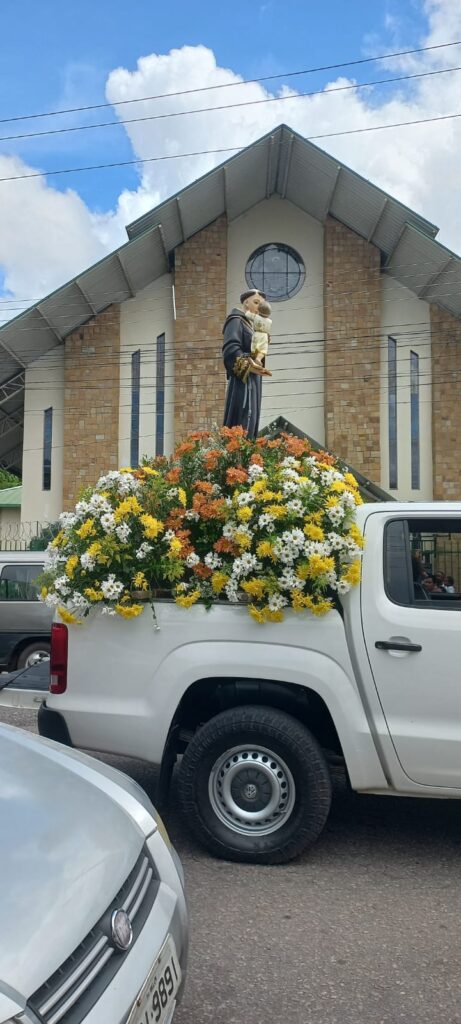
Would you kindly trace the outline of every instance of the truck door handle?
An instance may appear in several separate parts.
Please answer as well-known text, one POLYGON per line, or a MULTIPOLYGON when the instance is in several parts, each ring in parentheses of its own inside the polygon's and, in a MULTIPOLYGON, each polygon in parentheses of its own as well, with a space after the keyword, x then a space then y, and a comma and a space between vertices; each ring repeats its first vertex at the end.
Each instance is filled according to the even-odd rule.
POLYGON ((379 640, 375 642, 375 647, 380 650, 399 651, 414 652, 418 652, 422 651, 422 645, 399 641, 383 641, 379 640))

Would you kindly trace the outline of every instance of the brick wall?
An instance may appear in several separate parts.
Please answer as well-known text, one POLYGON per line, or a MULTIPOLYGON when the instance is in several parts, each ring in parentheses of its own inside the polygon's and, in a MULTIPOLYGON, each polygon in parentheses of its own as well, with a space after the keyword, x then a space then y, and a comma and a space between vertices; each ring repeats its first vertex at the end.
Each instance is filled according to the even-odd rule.
POLYGON ((332 218, 328 218, 325 227, 324 294, 325 330, 325 412, 326 446, 336 455, 345 459, 376 483, 380 482, 380 257, 378 249, 332 218))
POLYGON ((63 476, 63 509, 69 509, 74 505, 83 486, 95 483, 101 473, 118 468, 119 398, 120 368, 120 308, 115 304, 66 338, 64 362, 64 453, 63 476))
POLYGON ((460 447, 461 425, 460 383, 461 375, 461 321, 432 303, 431 309, 432 365, 432 423, 433 445, 433 492, 434 500, 461 500, 461 462, 460 447))
POLYGON ((222 339, 222 327, 226 316, 227 266, 227 219, 223 216, 178 247, 175 254, 175 293, 176 303, 175 342, 175 394, 174 429, 176 442, 190 431, 211 427, 214 423, 222 424, 225 394, 225 374, 221 357, 222 339))

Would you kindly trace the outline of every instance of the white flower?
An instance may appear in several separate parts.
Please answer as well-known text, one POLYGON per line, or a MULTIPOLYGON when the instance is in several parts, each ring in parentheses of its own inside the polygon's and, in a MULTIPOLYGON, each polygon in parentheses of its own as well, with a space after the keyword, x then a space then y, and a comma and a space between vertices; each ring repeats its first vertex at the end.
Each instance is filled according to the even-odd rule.
POLYGON ((334 471, 329 469, 330 470, 322 470, 320 474, 321 483, 325 486, 330 486, 335 480, 336 476, 334 471))
POLYGON ((205 564, 211 569, 216 569, 222 566, 222 560, 215 552, 210 552, 206 554, 204 560, 205 564))
POLYGON ((288 467, 281 470, 281 474, 285 480, 299 481, 299 475, 292 467, 288 467))
POLYGON ((83 612, 89 609, 90 604, 86 597, 76 590, 72 595, 71 602, 74 611, 83 612))
POLYGON ((258 522, 259 528, 267 528, 271 532, 273 531, 269 528, 272 528, 275 521, 275 518, 269 513, 264 513, 259 516, 258 522))
POLYGON ((345 515, 345 511, 342 505, 338 504, 326 510, 328 517, 333 526, 339 526, 343 520, 345 515))
POLYGON ((54 582, 54 588, 63 596, 67 596, 70 592, 69 581, 68 576, 64 575, 57 578, 54 582))
POLYGON ((236 582, 231 580, 226 584, 225 588, 226 595, 230 603, 237 603, 239 600, 239 593, 238 588, 236 582))
POLYGON ((169 542, 175 538, 175 532, 170 529, 166 531, 164 535, 164 539, 168 542, 169 542))
POLYGON ((127 523, 122 523, 117 526, 115 531, 119 540, 123 543, 127 542, 131 534, 131 529, 127 523))
POLYGON ((283 482, 282 489, 285 496, 293 495, 298 493, 298 484, 291 480, 287 480, 283 482))
POLYGON ((348 582, 343 580, 339 580, 336 585, 336 589, 339 595, 344 595, 350 591, 352 585, 348 582))
POLYGON ((273 594, 269 599, 268 604, 268 608, 272 611, 279 611, 288 604, 288 600, 283 595, 279 594, 273 594))
POLYGON ((237 524, 232 521, 228 521, 230 522, 225 523, 223 527, 223 532, 222 530, 223 536, 227 539, 233 539, 235 535, 235 532, 237 528, 237 524))
POLYGON ((153 546, 146 542, 143 542, 139 548, 136 553, 136 559, 141 560, 145 558, 149 552, 153 550, 153 546))
POLYGON ((171 487, 167 492, 166 497, 171 500, 177 498, 178 494, 178 488, 176 487, 171 487))
POLYGON ((200 519, 199 513, 198 513, 194 510, 188 510, 185 514, 185 519, 196 522, 200 519))
POLYGON ((106 533, 110 533, 114 531, 116 526, 116 522, 115 517, 113 513, 106 513, 101 516, 100 521, 101 525, 106 533))
POLYGON ((89 511, 89 506, 88 502, 84 501, 80 501, 76 504, 75 508, 76 520, 81 518, 86 517, 89 511))
POLYGON ((80 562, 82 567, 86 570, 92 570, 97 562, 94 557, 85 552, 80 557, 80 562))
POLYGON ((290 468, 299 469, 301 463, 294 456, 288 456, 283 459, 281 465, 283 468, 290 467, 290 468))
POLYGON ((95 492, 91 497, 88 502, 88 510, 92 513, 98 513, 100 514, 110 512, 113 510, 109 501, 101 495, 95 492))
POLYGON ((45 598, 44 602, 49 608, 53 608, 57 606, 60 602, 59 596, 55 593, 48 593, 45 598))
POLYGON ((257 464, 251 464, 248 469, 248 474, 249 478, 252 482, 260 478, 265 476, 265 469, 257 464))
POLYGON ((291 568, 286 567, 280 575, 278 579, 278 584, 281 589, 288 590, 302 589, 305 585, 305 581, 301 580, 291 568))
POLYGON ((237 503, 239 507, 243 507, 249 505, 255 501, 255 496, 250 492, 244 492, 239 495, 237 499, 237 503))
POLYGON ((101 610, 102 615, 115 616, 116 614, 115 609, 105 606, 103 606, 101 610))
POLYGON ((142 483, 130 474, 122 474, 117 488, 119 496, 125 496, 131 493, 138 493, 141 489, 142 483))
POLYGON ((114 574, 110 574, 107 579, 101 583, 101 589, 105 598, 109 600, 117 599, 120 595, 124 588, 123 582, 117 581, 114 574))
POLYGON ((304 507, 302 502, 298 499, 292 499, 286 503, 286 506, 289 511, 290 512, 295 515, 300 515, 304 514, 304 507))
POLYGON ((73 527, 78 521, 78 517, 75 513, 69 512, 62 512, 59 516, 59 522, 62 527, 66 529, 73 527))
POLYGON ((186 563, 187 567, 192 568, 200 562, 200 560, 199 556, 195 553, 192 553, 187 556, 186 560, 186 563))
POLYGON ((216 495, 218 495, 222 493, 222 489, 220 485, 218 483, 214 483, 212 487, 212 493, 216 495))

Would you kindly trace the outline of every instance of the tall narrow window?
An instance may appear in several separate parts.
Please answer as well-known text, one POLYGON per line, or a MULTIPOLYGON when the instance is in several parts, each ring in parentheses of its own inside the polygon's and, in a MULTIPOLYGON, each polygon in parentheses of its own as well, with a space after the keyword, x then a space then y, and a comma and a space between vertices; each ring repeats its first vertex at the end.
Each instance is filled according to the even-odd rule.
POLYGON ((52 425, 53 409, 49 408, 44 411, 43 453, 43 479, 42 486, 43 490, 48 491, 51 489, 51 470, 52 448, 52 425))
POLYGON ((411 425, 411 486, 414 491, 420 489, 420 411, 419 388, 420 384, 419 379, 419 355, 414 352, 410 352, 410 379, 411 425))
POLYGON ((157 337, 156 358, 156 455, 164 455, 165 405, 165 334, 163 333, 157 337))
POLYGON ((389 487, 394 490, 398 485, 397 429, 397 344, 396 339, 388 336, 388 420, 389 466, 389 487))
POLYGON ((130 447, 130 463, 132 467, 137 467, 139 463, 139 435, 140 413, 140 370, 141 356, 140 349, 132 353, 131 362, 131 424, 130 447))

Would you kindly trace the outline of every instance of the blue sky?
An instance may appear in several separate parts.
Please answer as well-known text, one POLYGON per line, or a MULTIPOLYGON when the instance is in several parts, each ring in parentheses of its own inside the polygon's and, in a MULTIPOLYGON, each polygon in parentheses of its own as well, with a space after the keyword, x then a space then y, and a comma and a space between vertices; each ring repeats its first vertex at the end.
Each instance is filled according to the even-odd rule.
MULTIPOLYGON (((397 61, 285 79, 293 95, 280 101, 284 80, 240 87, 239 81, 461 38, 461 0, 272 0, 257 2, 149 2, 145 0, 79 0, 79 4, 52 0, 2 0, 0 11, 0 119, 61 109, 225 83, 237 87, 167 100, 31 120, 0 123, 0 136, 85 126, 109 119, 115 126, 0 142, 0 178, 50 169, 144 158, 157 154, 247 145, 283 120, 305 135, 434 116, 461 109, 460 77, 455 72, 430 79, 306 99, 300 93, 406 73, 418 73, 461 65, 461 47, 397 61), (257 100, 264 104, 127 125, 118 123, 121 118, 189 110, 193 107, 257 100)), ((0 295, 27 299, 45 294, 125 240, 125 224, 224 158, 212 157, 41 178, 32 181, 0 182, 0 295)), ((461 211, 453 217, 461 156, 461 124, 453 122, 327 140, 319 144, 441 226, 446 243, 461 249, 461 211)))

